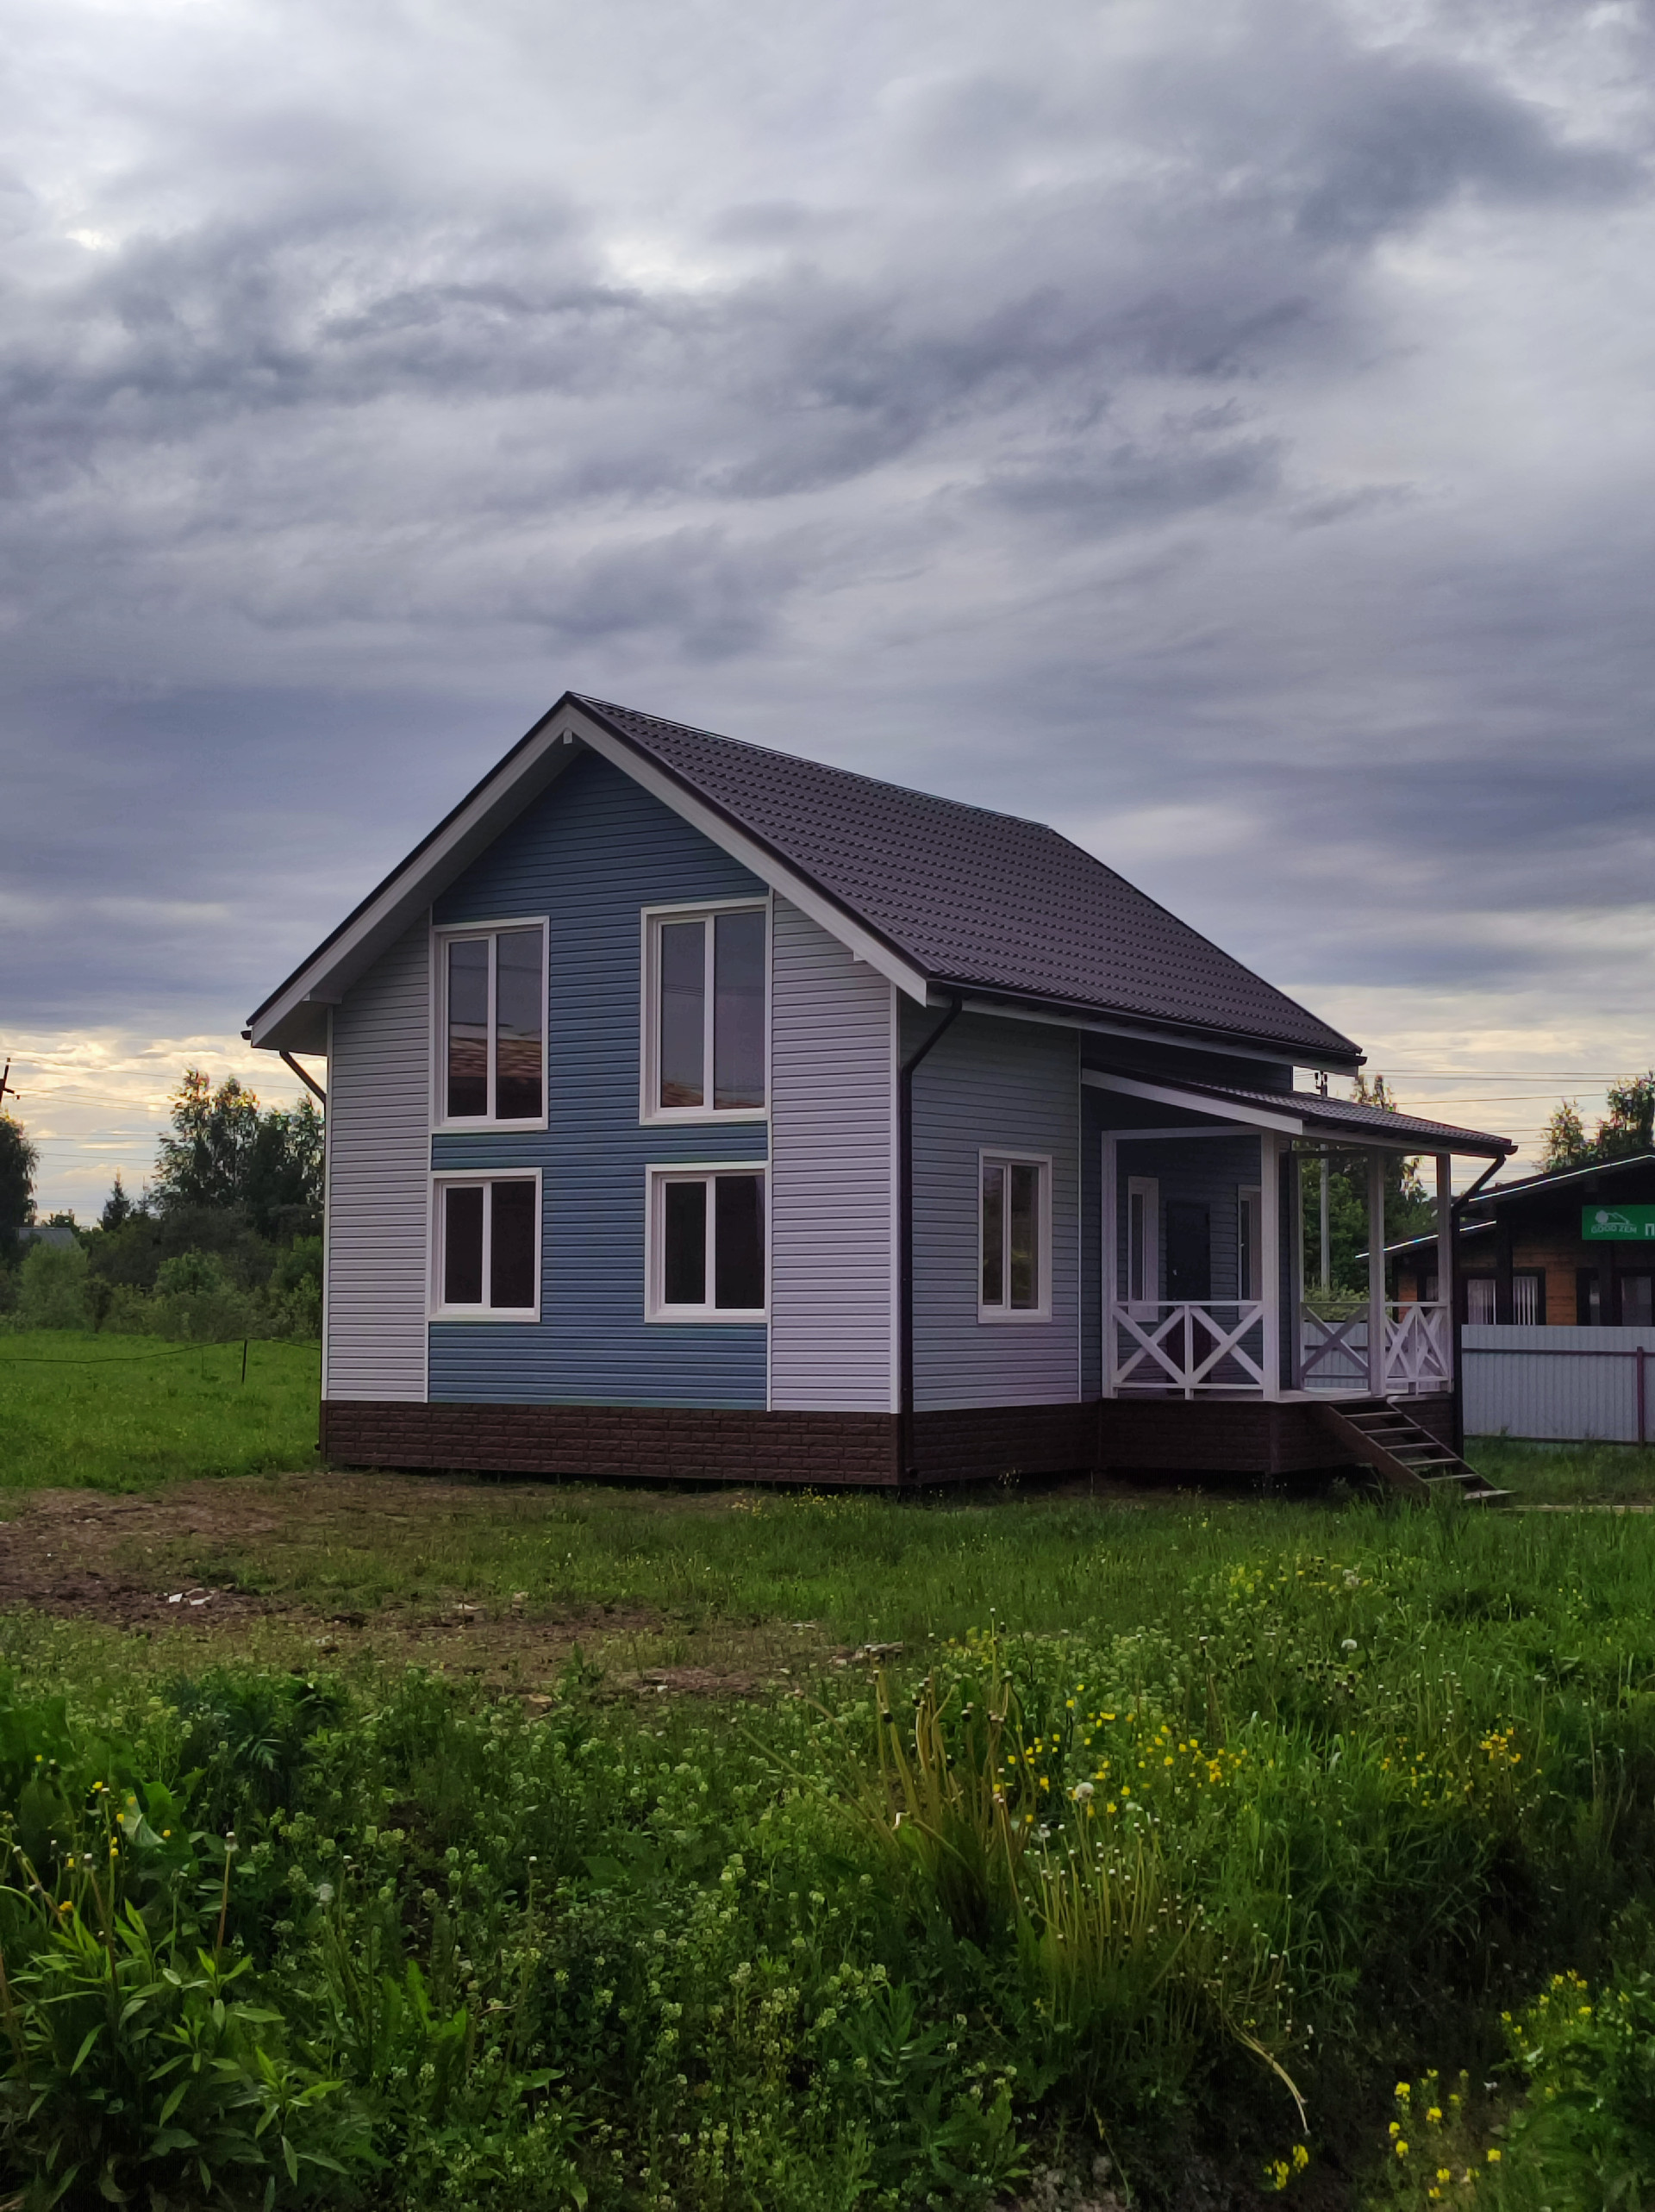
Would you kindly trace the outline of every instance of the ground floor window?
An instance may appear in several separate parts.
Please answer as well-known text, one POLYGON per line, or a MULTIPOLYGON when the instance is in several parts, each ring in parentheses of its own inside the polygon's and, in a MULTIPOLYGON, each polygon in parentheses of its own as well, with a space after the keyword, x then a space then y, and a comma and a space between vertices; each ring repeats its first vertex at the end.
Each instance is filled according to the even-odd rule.
POLYGON ((1655 1297, 1652 1297, 1652 1279, 1649 1274, 1624 1274, 1617 1278, 1621 1324, 1646 1328, 1655 1325, 1655 1297))
POLYGON ((980 1159, 979 1316, 984 1320, 1043 1318, 1049 1311, 1050 1162, 1046 1157, 984 1154, 980 1159))
POLYGON ((1493 1325, 1496 1316, 1496 1281, 1492 1276, 1485 1277, 1467 1277, 1465 1281, 1465 1319, 1469 1325, 1493 1325))
POLYGON ((466 1175, 437 1179, 434 1190, 433 1312, 450 1317, 536 1318, 540 1305, 540 1190, 538 1174, 466 1175))
POLYGON ((763 1320, 766 1302, 765 1266, 765 1172, 754 1165, 726 1168, 652 1168, 649 1172, 649 1315, 657 1321, 763 1320))

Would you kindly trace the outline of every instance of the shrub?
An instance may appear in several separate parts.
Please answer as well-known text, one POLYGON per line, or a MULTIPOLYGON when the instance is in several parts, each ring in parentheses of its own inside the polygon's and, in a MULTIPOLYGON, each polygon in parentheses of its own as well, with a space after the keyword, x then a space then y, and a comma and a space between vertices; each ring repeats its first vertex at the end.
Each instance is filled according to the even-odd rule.
POLYGON ((60 1247, 35 1243, 28 1253, 19 1271, 18 1318, 23 1328, 78 1330, 90 1327, 91 1313, 88 1299, 88 1260, 84 1248, 77 1242, 60 1247))

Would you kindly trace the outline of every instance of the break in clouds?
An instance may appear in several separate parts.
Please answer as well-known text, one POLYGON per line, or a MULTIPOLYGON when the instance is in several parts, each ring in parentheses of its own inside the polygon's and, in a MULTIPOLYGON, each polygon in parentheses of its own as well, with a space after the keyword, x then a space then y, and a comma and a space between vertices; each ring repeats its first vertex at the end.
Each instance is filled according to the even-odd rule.
MULTIPOLYGON (((1652 857, 1650 16, 1639 6, 1084 5, 753 8, 228 0, 23 0, 4 54, 9 148, 0 181, 0 632, 4 647, 0 1015, 22 1034, 233 1035, 246 1012, 565 684, 1053 822, 1399 1064, 1596 1068, 1646 1060, 1652 857)), ((1466 1112, 1524 1134, 1535 1115, 1466 1112)))

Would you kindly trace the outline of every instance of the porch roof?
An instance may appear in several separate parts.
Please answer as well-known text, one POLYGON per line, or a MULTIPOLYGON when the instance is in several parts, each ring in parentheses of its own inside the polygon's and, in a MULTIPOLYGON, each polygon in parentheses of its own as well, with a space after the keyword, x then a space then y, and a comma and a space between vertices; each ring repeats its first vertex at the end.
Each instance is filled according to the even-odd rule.
POLYGON ((1382 1143, 1391 1148, 1505 1159, 1518 1150, 1514 1141, 1490 1133, 1470 1130, 1355 1102, 1327 1098, 1315 1092, 1260 1090, 1182 1079, 1173 1082, 1090 1069, 1083 1073, 1084 1084, 1185 1111, 1227 1118, 1290 1134, 1356 1143, 1382 1143))

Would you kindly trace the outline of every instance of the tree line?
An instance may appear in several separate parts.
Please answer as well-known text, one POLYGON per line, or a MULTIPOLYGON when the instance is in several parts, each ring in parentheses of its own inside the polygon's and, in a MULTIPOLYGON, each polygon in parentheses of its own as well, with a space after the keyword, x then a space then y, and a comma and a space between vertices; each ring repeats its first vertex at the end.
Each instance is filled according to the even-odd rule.
POLYGON ((15 1116, 0 1115, 0 1315, 22 1326, 140 1329, 178 1335, 314 1334, 320 1320, 324 1119, 309 1097, 292 1108, 262 1107, 257 1095, 232 1076, 215 1088, 203 1070, 189 1068, 173 1095, 151 1174, 134 1197, 118 1172, 96 1227, 82 1227, 70 1215, 53 1215, 47 1226, 67 1228, 72 1235, 46 1244, 22 1234, 38 1224, 34 1201, 38 1152, 15 1116))

